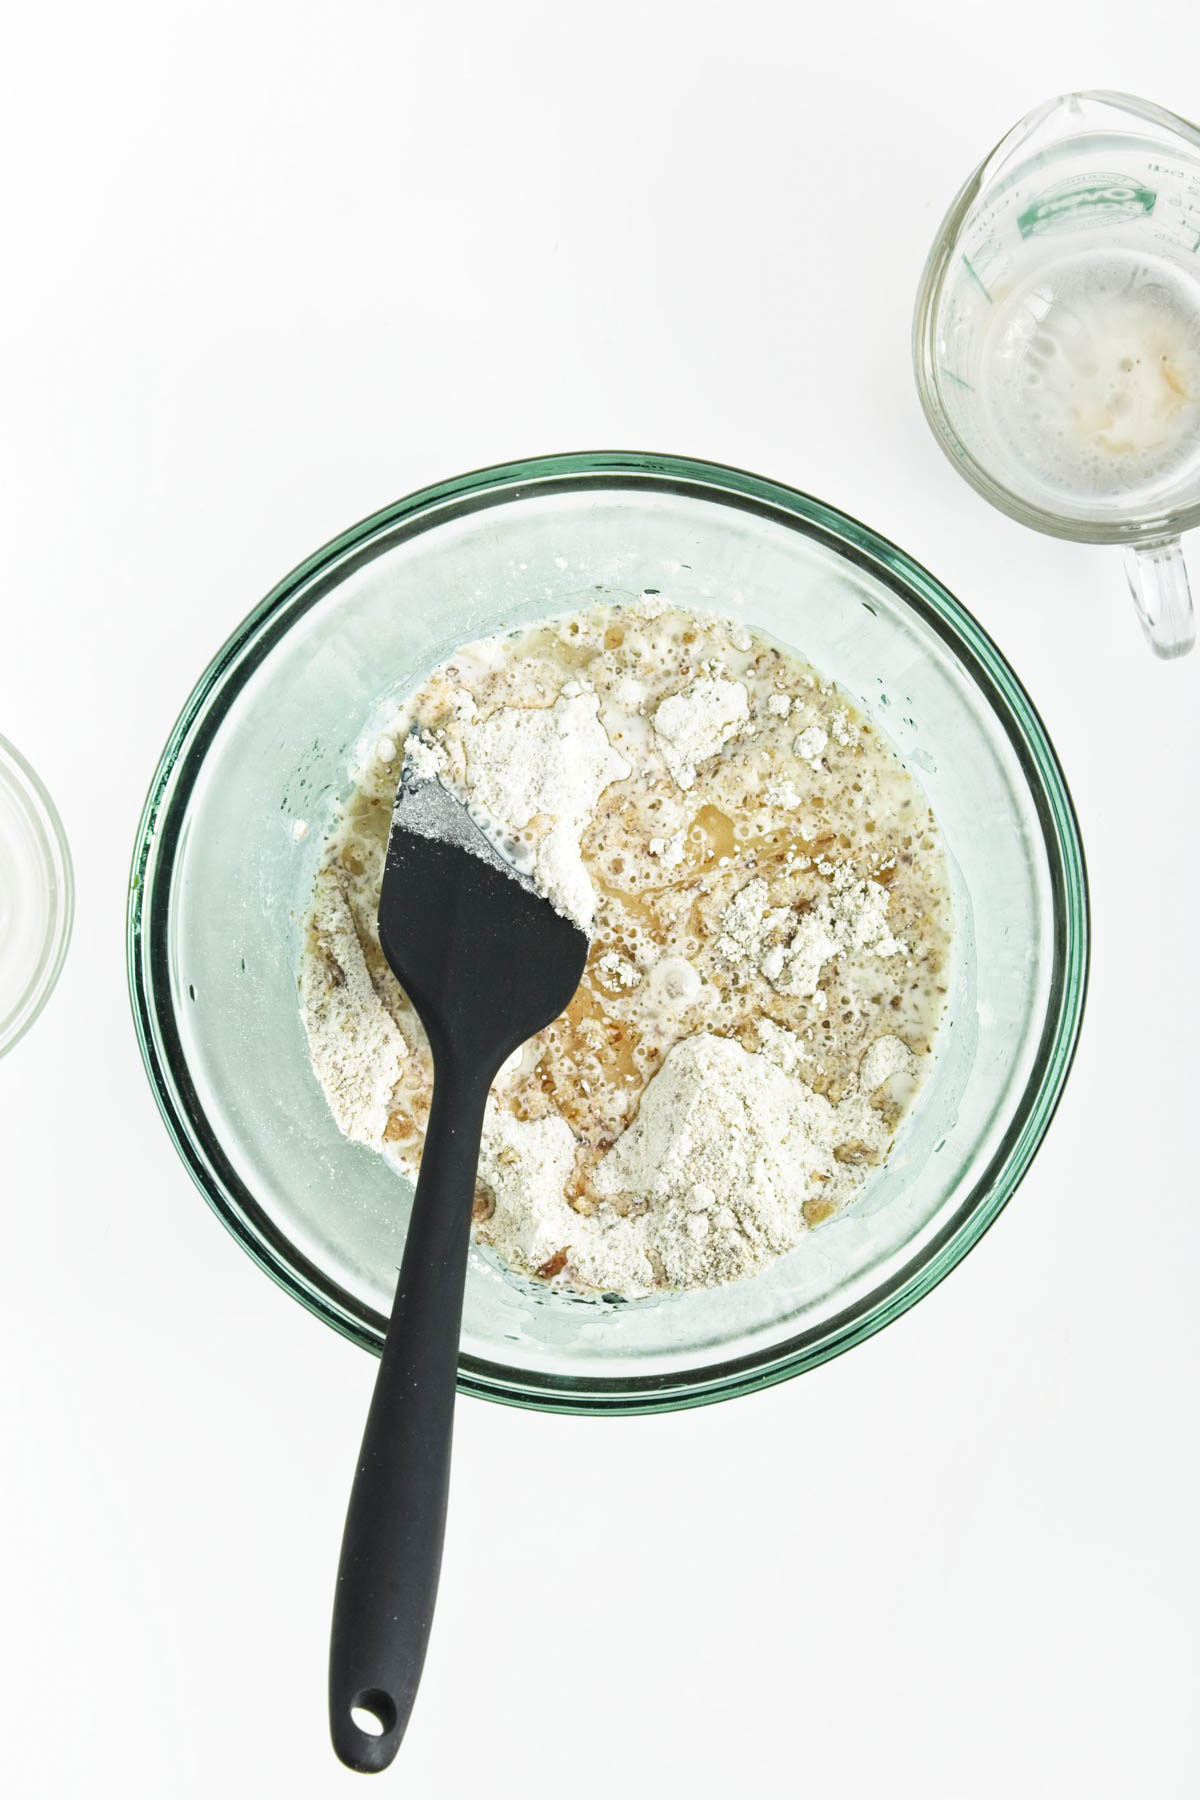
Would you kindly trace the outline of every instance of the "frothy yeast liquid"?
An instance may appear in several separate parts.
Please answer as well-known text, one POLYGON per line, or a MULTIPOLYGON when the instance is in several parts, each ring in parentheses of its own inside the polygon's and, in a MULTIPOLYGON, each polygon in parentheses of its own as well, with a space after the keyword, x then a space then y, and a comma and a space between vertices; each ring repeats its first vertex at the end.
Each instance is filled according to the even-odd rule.
POLYGON ((1011 462, 1009 484, 1048 508, 1093 510, 1098 503, 1130 515, 1167 504, 1191 487, 1200 493, 1200 268, 1194 278, 1165 259, 1116 248, 1073 254, 1040 271, 999 302, 984 349, 982 395, 997 442, 1011 462))

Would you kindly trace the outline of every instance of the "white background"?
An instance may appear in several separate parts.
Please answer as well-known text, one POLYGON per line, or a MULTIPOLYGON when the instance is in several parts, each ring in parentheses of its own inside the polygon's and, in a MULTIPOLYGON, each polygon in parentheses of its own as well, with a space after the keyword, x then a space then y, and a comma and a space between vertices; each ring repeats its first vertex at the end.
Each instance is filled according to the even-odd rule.
POLYGON ((1018 115, 1058 89, 1118 85, 1200 116, 1192 0, 1014 0, 994 14, 959 4, 531 4, 122 4, 7 7, 0 120, 3 196, 0 724, 57 795, 77 860, 79 921, 63 980, 40 1023, 0 1067, 3 1300, 0 1312, 0 1789, 17 1800, 350 1794, 325 1730, 326 1627, 345 1498, 375 1365, 276 1291, 222 1231, 184 1175, 153 1108, 128 1019, 121 940, 127 863, 142 793, 177 710, 213 649, 276 578, 344 525, 424 482, 517 454, 613 445, 708 455, 794 482, 866 519, 927 563, 991 629, 1041 707, 1078 800, 1093 879, 1095 958, 1085 1036, 1067 1096, 1035 1168, 996 1229, 937 1293, 866 1347, 788 1386, 712 1409, 630 1422, 544 1417, 462 1402, 441 1604, 419 1705, 388 1787, 407 1796, 812 1795, 968 1800, 1194 1796, 1200 1784, 1196 1409, 1200 1260, 1195 1171, 1200 660, 1158 666, 1141 643, 1116 553, 1043 540, 991 511, 953 475, 922 423, 907 360, 910 306, 926 248, 959 180, 1018 115))

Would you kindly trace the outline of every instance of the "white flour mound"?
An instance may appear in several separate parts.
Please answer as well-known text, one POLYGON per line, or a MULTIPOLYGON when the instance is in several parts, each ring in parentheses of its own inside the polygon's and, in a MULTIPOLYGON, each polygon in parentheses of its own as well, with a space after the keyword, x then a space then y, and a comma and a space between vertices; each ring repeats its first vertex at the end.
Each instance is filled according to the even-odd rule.
MULTIPOLYGON (((677 1288, 714 1285, 749 1275, 798 1243, 808 1228, 802 1209, 806 1198, 842 1204, 861 1183, 861 1162, 876 1159, 886 1149, 888 1134, 880 1114, 868 1105, 869 1092, 847 1096, 837 1107, 763 1055, 749 1053, 733 1040, 702 1033, 677 1043, 645 1090, 637 1118, 598 1164, 592 1182, 605 1201, 591 1217, 574 1212, 563 1196, 576 1148, 568 1125, 558 1116, 520 1122, 502 1107, 490 1109, 479 1173, 494 1197, 494 1210, 479 1234, 518 1266, 540 1267, 565 1247, 569 1266, 581 1280, 605 1292, 648 1293, 664 1280, 677 1288), (634 1203, 624 1215, 611 1202, 619 1198, 634 1203)), ((806 1054, 794 1039, 792 1066, 806 1054)), ((794 1038, 777 1027, 777 1040, 794 1038)))
POLYGON ((327 868, 317 875, 313 914, 313 929, 319 956, 303 960, 301 971, 301 1004, 313 1068, 318 1074, 337 1123, 348 1139, 381 1148, 390 1102, 408 1052, 404 1038, 375 991, 349 906, 335 872, 327 868))
POLYGON ((538 821, 547 822, 537 833, 533 849, 532 879, 557 909, 587 930, 595 913, 595 894, 580 853, 581 835, 604 788, 630 774, 630 765, 612 746, 598 716, 599 701, 592 689, 571 681, 550 708, 501 706, 484 721, 464 723, 462 737, 467 765, 468 799, 502 832, 513 837, 538 821))
POLYGON ((738 892, 724 914, 717 950, 742 980, 756 972, 765 977, 780 994, 804 997, 815 996, 823 965, 854 950, 866 950, 884 958, 904 953, 906 946, 894 937, 887 924, 889 897, 885 886, 855 876, 853 870, 843 866, 834 873, 830 892, 805 913, 798 915, 791 909, 769 907, 767 881, 756 877, 738 892))
POLYGON ((700 676, 685 689, 661 701, 653 718, 656 740, 673 779, 684 791, 695 785, 697 766, 718 754, 724 745, 750 718, 747 690, 744 683, 716 676, 700 676))

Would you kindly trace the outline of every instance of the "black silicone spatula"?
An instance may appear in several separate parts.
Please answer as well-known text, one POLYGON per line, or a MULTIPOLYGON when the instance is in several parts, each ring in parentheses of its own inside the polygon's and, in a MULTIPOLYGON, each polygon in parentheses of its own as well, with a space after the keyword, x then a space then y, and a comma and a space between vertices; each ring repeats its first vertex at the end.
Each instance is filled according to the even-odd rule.
POLYGON ((418 779, 406 764, 392 822, 379 909, 380 938, 386 958, 419 1013, 433 1051, 434 1079, 432 1105, 396 1294, 348 1509, 333 1612, 330 1665, 330 1728, 337 1755, 352 1769, 373 1773, 390 1765, 406 1728, 424 1663, 442 1556, 462 1305, 478 1155, 487 1092, 501 1064, 519 1045, 565 1010, 583 974, 588 938, 507 864, 439 781, 418 779))

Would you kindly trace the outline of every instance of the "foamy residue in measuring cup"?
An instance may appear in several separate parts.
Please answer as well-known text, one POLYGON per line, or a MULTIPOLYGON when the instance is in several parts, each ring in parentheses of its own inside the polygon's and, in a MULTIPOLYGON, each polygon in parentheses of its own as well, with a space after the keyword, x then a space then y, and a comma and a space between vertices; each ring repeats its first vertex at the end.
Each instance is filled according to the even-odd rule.
POLYGON ((1012 462, 1009 484, 1054 511, 1074 505, 1087 512, 1098 500, 1134 514, 1168 504, 1174 492, 1200 469, 1200 285, 1167 261, 1126 248, 1069 254, 999 299, 982 359, 983 398, 998 442, 1012 462))

